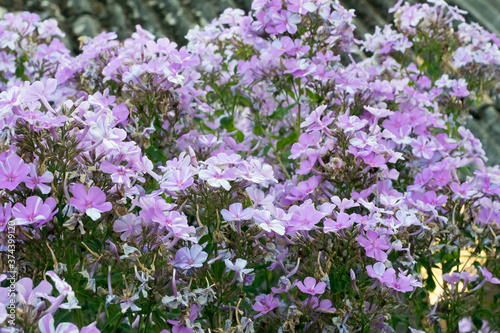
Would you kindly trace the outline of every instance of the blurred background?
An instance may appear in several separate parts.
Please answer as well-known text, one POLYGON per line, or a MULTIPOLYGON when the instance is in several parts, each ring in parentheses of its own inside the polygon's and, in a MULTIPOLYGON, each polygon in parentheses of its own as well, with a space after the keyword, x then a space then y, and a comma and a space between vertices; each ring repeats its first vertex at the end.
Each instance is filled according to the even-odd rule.
MULTIPOLYGON (((167 37, 181 45, 186 45, 185 34, 196 25, 203 26, 219 15, 228 7, 239 8, 247 12, 251 9, 252 0, 0 0, 0 16, 8 12, 17 12, 28 11, 36 13, 43 19, 53 18, 57 20, 61 29, 67 34, 62 41, 77 55, 79 46, 78 37, 83 36, 93 37, 103 31, 115 31, 120 39, 126 39, 136 30, 134 26, 138 24, 158 37, 167 37)), ((471 110, 472 119, 466 125, 481 141, 489 159, 488 165, 500 164, 500 100, 471 110)), ((398 0, 340 0, 344 7, 355 10, 356 17, 354 21, 357 27, 356 37, 360 39, 367 33, 372 33, 377 25, 382 26, 392 21, 392 15, 388 13, 388 9, 395 5, 398 0)), ((500 37, 500 0, 446 0, 451 4, 467 11, 466 19, 480 24, 500 37)), ((417 0, 410 0, 411 4, 417 0)))

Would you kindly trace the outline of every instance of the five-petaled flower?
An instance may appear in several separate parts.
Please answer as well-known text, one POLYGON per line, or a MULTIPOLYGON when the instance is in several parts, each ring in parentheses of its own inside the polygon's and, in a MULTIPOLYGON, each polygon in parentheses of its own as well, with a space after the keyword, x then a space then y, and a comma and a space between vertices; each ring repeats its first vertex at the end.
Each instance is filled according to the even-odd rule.
POLYGON ((253 317, 257 318, 265 314, 274 309, 278 306, 279 298, 280 297, 273 297, 273 294, 269 294, 265 295, 260 295, 256 297, 256 301, 254 305, 252 306, 253 310, 260 312, 258 314, 253 317))
POLYGON ((183 247, 177 251, 175 257, 174 266, 183 269, 187 269, 195 267, 202 267, 204 262, 208 259, 208 253, 204 252, 202 247, 198 244, 194 244, 191 248, 183 247))
POLYGON ((228 259, 225 259, 225 262, 227 269, 235 271, 235 276, 233 280, 236 279, 241 282, 243 282, 244 273, 245 275, 252 272, 254 270, 252 269, 247 269, 245 268, 248 262, 245 259, 237 258, 234 264, 228 259))
POLYGON ((6 158, 2 163, 0 160, 0 189, 6 189, 12 192, 21 182, 25 182, 29 179, 28 175, 30 172, 30 167, 24 162, 22 158, 15 154, 12 154, 6 158))
POLYGON ((316 283, 316 279, 312 277, 306 277, 303 282, 301 281, 297 282, 297 287, 304 293, 305 293, 312 295, 321 294, 325 293, 326 283, 322 282, 316 283))
POLYGON ((359 235, 357 239, 360 245, 365 248, 367 256, 375 259, 379 261, 384 262, 387 258, 387 254, 383 251, 390 248, 383 237, 379 237, 379 234, 375 231, 368 229, 366 233, 366 238, 361 235, 359 235))
POLYGON ((57 213, 58 209, 54 210, 56 205, 56 201, 51 197, 47 198, 44 203, 40 197, 36 196, 31 196, 26 199, 26 206, 20 203, 16 203, 12 209, 12 214, 14 217, 14 223, 17 225, 27 225, 37 223, 40 225, 51 220, 53 216, 57 213))
POLYGON ((101 213, 109 211, 112 209, 112 204, 106 201, 106 195, 102 190, 95 186, 91 187, 88 192, 83 184, 75 184, 72 189, 71 193, 75 196, 70 199, 70 204, 78 209, 90 217, 95 221, 101 217, 101 213))

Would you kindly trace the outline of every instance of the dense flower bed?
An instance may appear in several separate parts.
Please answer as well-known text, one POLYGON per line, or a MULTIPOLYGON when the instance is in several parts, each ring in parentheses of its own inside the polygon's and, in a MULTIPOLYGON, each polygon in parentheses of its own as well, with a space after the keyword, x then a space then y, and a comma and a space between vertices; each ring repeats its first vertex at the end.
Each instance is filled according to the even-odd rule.
POLYGON ((330 0, 255 0, 250 14, 230 9, 206 27, 190 30, 188 47, 179 47, 165 38, 158 39, 138 26, 132 37, 120 43, 113 32, 81 40, 82 52, 74 58, 57 37, 62 35, 54 20, 40 21, 36 13, 6 14, 0 24, 0 194, 3 287, 0 291, 0 332, 384 332, 405 331, 418 332, 499 331, 500 263, 500 167, 486 167, 481 143, 463 126, 470 108, 499 95, 500 40, 476 24, 466 24, 459 9, 439 0, 413 5, 399 3, 393 10, 395 21, 360 40, 354 39, 353 12, 330 0))

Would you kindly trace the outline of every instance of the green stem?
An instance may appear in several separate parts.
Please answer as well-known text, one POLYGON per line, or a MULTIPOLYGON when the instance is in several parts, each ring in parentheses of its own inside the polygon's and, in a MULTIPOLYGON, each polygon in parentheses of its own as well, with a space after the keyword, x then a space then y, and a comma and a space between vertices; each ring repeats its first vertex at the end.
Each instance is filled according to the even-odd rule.
POLYGON ((115 333, 117 330, 124 316, 124 314, 123 312, 120 316, 120 317, 117 323, 112 332, 113 333, 115 333))
POLYGON ((291 177, 282 161, 280 156, 281 154, 277 152, 276 153, 276 157, 283 170, 283 171, 285 174, 287 178, 287 179, 291 179, 291 177))

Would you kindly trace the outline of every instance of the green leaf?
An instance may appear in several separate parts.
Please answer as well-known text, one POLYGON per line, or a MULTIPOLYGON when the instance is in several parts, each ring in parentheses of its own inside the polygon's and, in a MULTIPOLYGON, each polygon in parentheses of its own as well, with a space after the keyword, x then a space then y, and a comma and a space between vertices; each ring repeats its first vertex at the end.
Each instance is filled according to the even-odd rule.
POLYGON ((283 119, 290 110, 297 105, 297 103, 294 103, 292 104, 284 107, 280 107, 274 111, 272 115, 268 117, 274 120, 278 120, 283 119))
POLYGON ((479 329, 483 326, 483 320, 481 316, 480 316, 476 313, 474 313, 472 317, 473 324, 479 329))
POLYGON ((17 78, 22 78, 24 75, 25 67, 22 65, 21 65, 17 67, 15 71, 15 74, 17 78))
POLYGON ((218 260, 212 264, 212 269, 214 274, 214 278, 216 282, 220 282, 222 280, 222 276, 225 269, 225 264, 222 260, 218 260))
MULTIPOLYGON (((205 242, 209 242, 211 241, 210 236, 211 235, 207 234, 203 236, 202 236, 198 242, 200 244, 204 244, 205 242)), ((208 246, 205 248, 206 249, 208 246)))
POLYGON ((221 127, 225 129, 229 132, 231 132, 237 130, 234 126, 234 119, 232 116, 228 116, 220 119, 220 121, 221 127))
POLYGON ((236 141, 240 143, 243 142, 244 138, 244 134, 239 130, 236 130, 238 131, 234 134, 236 138, 236 141))
POLYGON ((433 81, 437 80, 440 76, 441 68, 439 63, 437 63, 433 62, 432 64, 431 62, 427 68, 427 71, 429 75, 433 80, 433 81))
POLYGON ((317 104, 321 104, 323 102, 324 98, 318 94, 313 92, 309 89, 306 89, 306 96, 312 101, 317 104))
POLYGON ((162 329, 166 328, 166 324, 164 322, 164 314, 160 311, 156 310, 151 314, 153 314, 153 318, 156 326, 160 329, 162 329))
MULTIPOLYGON (((104 323, 103 328, 103 329, 106 328, 116 321, 119 317, 120 318, 122 313, 119 311, 119 307, 117 306, 115 307, 117 307, 116 311, 110 312, 112 313, 107 319, 104 323)), ((113 327, 119 325, 119 322, 117 322, 115 326, 114 324, 113 327)))
POLYGON ((254 134, 258 136, 261 136, 263 133, 262 125, 260 124, 261 123, 256 121, 255 124, 253 131, 254 134))
POLYGON ((98 238, 92 238, 94 239, 89 239, 89 241, 87 245, 91 250, 98 253, 101 252, 102 246, 102 244, 98 238))
POLYGON ((290 144, 294 143, 298 140, 299 136, 299 134, 298 133, 294 131, 288 136, 278 141, 276 145, 276 150, 279 151, 280 151, 285 147, 290 144))
POLYGON ((204 130, 212 134, 216 133, 215 132, 214 130, 209 127, 205 124, 205 120, 198 118, 194 118, 194 121, 204 130))
POLYGON ((164 161, 165 158, 163 150, 155 149, 152 145, 145 150, 145 151, 148 157, 152 159, 155 163, 156 162, 164 161))
POLYGON ((266 158, 269 151, 272 147, 272 146, 273 145, 269 144, 264 148, 263 153, 263 154, 266 158))
POLYGON ((436 284, 433 277, 433 274, 428 272, 429 276, 428 277, 426 280, 425 286, 426 290, 430 291, 431 292, 435 290, 436 286, 436 284))

